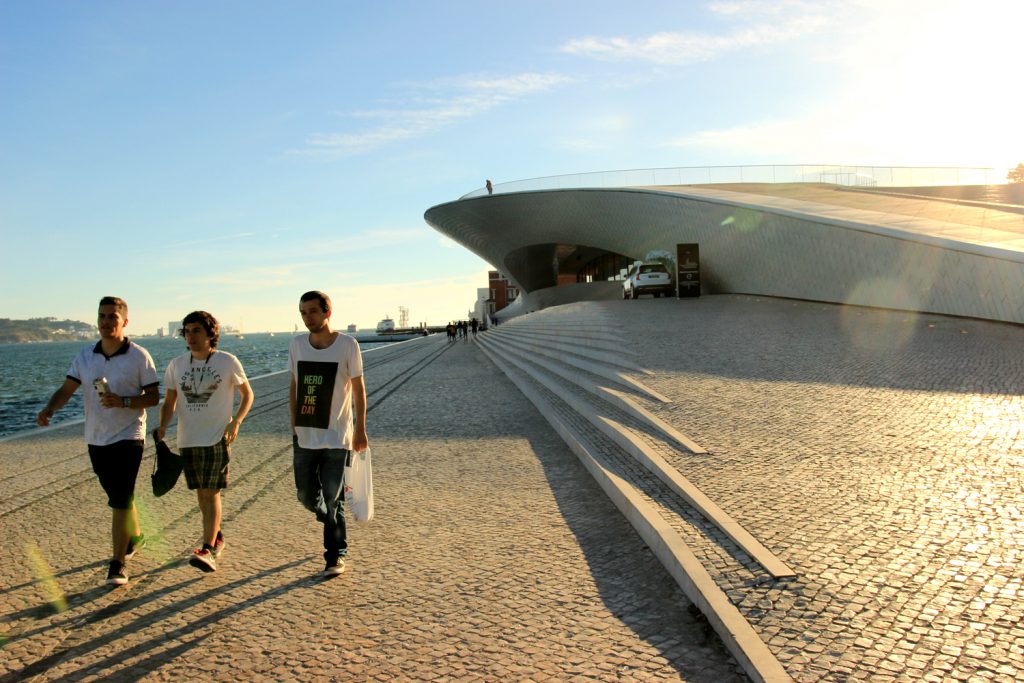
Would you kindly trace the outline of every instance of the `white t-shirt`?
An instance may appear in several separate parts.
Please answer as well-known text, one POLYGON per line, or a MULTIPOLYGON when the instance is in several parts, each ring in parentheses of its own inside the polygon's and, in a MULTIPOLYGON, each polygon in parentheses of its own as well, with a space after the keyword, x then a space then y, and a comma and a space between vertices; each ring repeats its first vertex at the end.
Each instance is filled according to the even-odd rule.
POLYGON ((164 378, 165 386, 177 392, 175 405, 178 416, 177 437, 178 447, 206 447, 219 443, 232 416, 235 388, 246 384, 247 379, 241 364, 234 355, 221 351, 215 351, 205 360, 195 360, 189 352, 173 359, 168 365, 164 378))
POLYGON ((296 384, 296 409, 295 422, 299 445, 303 448, 314 449, 340 448, 351 450, 354 431, 352 393, 350 380, 362 376, 363 372, 360 348, 355 338, 339 333, 329 348, 316 350, 310 343, 308 334, 296 336, 291 342, 289 349, 289 369, 296 384))
POLYGON ((107 445, 124 440, 144 440, 146 431, 146 410, 119 407, 105 408, 100 403, 100 395, 94 384, 95 380, 106 378, 111 392, 121 397, 136 397, 141 395, 144 389, 159 384, 159 379, 151 356, 145 349, 126 339, 123 344, 110 358, 103 353, 101 342, 82 349, 73 361, 67 374, 68 378, 80 384, 83 394, 85 414, 85 436, 87 444, 99 446, 107 445))

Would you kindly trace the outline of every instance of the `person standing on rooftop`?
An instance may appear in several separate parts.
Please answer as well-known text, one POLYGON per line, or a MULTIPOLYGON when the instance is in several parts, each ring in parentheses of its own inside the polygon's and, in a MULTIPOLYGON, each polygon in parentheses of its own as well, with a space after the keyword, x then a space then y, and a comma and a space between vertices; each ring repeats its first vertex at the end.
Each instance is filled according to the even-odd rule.
POLYGON ((92 468, 108 498, 108 504, 112 511, 112 556, 105 584, 115 586, 128 582, 124 567, 127 560, 145 545, 145 537, 141 532, 134 500, 135 484, 143 453, 146 428, 146 409, 159 403, 159 380, 150 354, 125 336, 124 330, 128 323, 128 306, 122 298, 106 296, 100 300, 98 311, 99 342, 80 351, 74 359, 63 384, 52 396, 37 416, 37 424, 45 428, 57 410, 64 406, 78 388, 82 385, 85 414, 85 436, 92 468))
POLYGON ((196 491, 202 518, 202 546, 190 555, 189 564, 206 572, 217 571, 216 562, 225 546, 221 527, 221 490, 227 487, 231 444, 236 440, 239 428, 254 401, 254 395, 241 364, 234 355, 218 350, 219 324, 212 315, 204 311, 195 311, 184 317, 181 327, 189 352, 170 361, 165 374, 166 395, 160 411, 160 423, 155 436, 162 441, 173 416, 178 413, 177 440, 184 463, 184 471, 188 488, 196 491), (240 397, 238 410, 232 415, 236 389, 240 397))
POLYGON ((348 550, 343 493, 345 465, 352 451, 362 451, 369 447, 366 429, 366 397, 360 348, 354 338, 330 329, 331 299, 322 291, 308 291, 300 297, 299 312, 309 333, 295 336, 289 346, 289 367, 290 375, 289 402, 293 443, 293 464, 298 500, 322 522, 325 566, 323 575, 329 578, 343 573, 348 550))

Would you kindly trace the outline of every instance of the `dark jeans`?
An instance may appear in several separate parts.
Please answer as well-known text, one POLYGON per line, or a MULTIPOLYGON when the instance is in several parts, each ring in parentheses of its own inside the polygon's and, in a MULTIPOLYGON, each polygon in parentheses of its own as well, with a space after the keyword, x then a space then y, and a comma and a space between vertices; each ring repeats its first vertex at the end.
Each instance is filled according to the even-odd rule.
POLYGON ((315 513, 318 520, 323 523, 324 558, 328 559, 347 556, 347 541, 344 513, 344 469, 350 451, 342 449, 304 449, 293 440, 293 466, 298 499, 305 508, 315 513))

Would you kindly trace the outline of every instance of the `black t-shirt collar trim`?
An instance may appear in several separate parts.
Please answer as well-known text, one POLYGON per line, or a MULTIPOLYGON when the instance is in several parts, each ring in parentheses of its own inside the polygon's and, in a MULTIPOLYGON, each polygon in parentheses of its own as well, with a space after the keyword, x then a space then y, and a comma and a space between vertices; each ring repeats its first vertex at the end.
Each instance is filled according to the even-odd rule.
POLYGON ((130 345, 130 340, 126 337, 123 342, 123 343, 114 353, 109 356, 102 350, 102 341, 97 342, 93 349, 93 352, 102 354, 108 360, 116 356, 125 354, 128 352, 130 345))

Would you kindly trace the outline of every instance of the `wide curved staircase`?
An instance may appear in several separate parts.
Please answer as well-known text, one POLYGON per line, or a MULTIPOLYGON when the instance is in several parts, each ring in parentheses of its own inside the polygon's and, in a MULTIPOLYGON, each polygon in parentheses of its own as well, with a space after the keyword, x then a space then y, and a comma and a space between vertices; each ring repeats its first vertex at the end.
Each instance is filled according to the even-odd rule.
POLYGON ((694 603, 699 608, 752 680, 789 681, 788 675, 737 608, 744 599, 744 588, 793 577, 795 573, 696 487, 670 461, 679 462, 679 455, 709 455, 700 445, 644 407, 671 400, 646 386, 643 379, 652 373, 642 367, 598 302, 583 302, 550 308, 514 319, 477 336, 479 347, 537 408, 560 435, 694 603))

